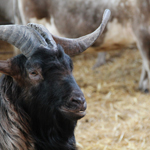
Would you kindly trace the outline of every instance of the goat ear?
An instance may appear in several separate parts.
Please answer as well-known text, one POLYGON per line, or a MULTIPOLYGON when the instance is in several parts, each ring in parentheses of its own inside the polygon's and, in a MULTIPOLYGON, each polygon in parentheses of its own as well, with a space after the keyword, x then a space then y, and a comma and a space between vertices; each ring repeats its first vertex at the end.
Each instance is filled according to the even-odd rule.
POLYGON ((13 72, 11 68, 11 60, 9 59, 7 60, 0 60, 0 73, 1 73, 12 76, 13 74, 13 72))

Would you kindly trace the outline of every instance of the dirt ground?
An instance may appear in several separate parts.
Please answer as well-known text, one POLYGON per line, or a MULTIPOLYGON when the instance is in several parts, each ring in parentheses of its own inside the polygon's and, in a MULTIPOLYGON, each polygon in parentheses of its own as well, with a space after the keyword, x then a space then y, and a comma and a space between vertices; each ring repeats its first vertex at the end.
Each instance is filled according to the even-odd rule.
MULTIPOLYGON (((74 64, 74 75, 86 98, 88 107, 86 116, 82 119, 78 121, 77 127, 75 131, 77 143, 79 150, 150 150, 150 107, 150 95, 143 93, 138 90, 138 84, 141 72, 141 64, 142 62, 140 54, 138 50, 134 49, 135 50, 128 50, 108 52, 107 55, 107 63, 99 68, 92 70, 92 67, 96 61, 97 55, 96 53, 84 53, 80 55, 73 58, 74 64)), ((13 54, 9 54, 9 48, 6 55, 3 50, 0 53, 0 59, 10 58, 13 54)))
POLYGON ((77 56, 73 58, 74 64, 74 75, 86 98, 88 107, 86 116, 83 119, 79 120, 76 130, 76 136, 77 144, 80 150, 150 150, 150 99, 150 95, 143 93, 138 90, 138 84, 141 72, 141 66, 142 62, 139 50, 135 49, 133 50, 115 51, 107 53, 107 63, 103 66, 94 70, 91 69, 96 61, 97 55, 96 53, 89 54, 85 53, 83 55, 77 56))

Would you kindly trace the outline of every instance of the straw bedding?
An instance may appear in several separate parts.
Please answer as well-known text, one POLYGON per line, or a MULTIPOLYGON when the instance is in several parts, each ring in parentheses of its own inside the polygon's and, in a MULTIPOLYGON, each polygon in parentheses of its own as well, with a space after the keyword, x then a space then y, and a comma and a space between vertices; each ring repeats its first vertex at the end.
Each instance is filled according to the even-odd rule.
POLYGON ((132 50, 115 51, 107 53, 107 63, 103 66, 94 70, 91 69, 95 62, 97 57, 96 53, 89 54, 85 53, 79 56, 73 57, 74 65, 74 75, 79 85, 83 91, 87 101, 88 106, 87 111, 87 115, 82 119, 78 123, 76 130, 76 138, 79 150, 139 150, 150 150, 150 99, 150 95, 143 93, 138 90, 138 84, 141 72, 141 66, 142 62, 141 57, 138 50, 134 49, 132 50))

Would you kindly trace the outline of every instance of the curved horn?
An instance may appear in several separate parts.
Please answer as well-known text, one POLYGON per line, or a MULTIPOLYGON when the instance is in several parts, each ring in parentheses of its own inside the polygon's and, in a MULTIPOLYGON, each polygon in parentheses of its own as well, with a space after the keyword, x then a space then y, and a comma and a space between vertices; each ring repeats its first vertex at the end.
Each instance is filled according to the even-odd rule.
POLYGON ((45 40, 37 31, 30 27, 21 25, 4 25, 0 26, 0 40, 6 41, 7 42, 13 45, 19 49, 26 57, 30 57, 39 46, 43 45, 44 47, 48 47, 47 42, 45 40))
POLYGON ((96 40, 102 33, 110 17, 111 12, 110 11, 109 9, 106 9, 103 15, 103 17, 101 25, 93 32, 87 35, 80 37, 81 38, 72 39, 59 37, 52 35, 57 44, 59 44, 63 47, 65 51, 68 55, 73 56, 83 52, 84 51, 93 44, 96 40))
POLYGON ((30 27, 35 29, 38 33, 40 33, 43 38, 44 36, 44 38, 47 43, 49 48, 51 49, 52 47, 53 50, 57 50, 57 46, 55 41, 54 40, 52 36, 46 27, 41 24, 32 23, 28 23, 30 24, 27 24, 27 26, 31 26, 30 27))

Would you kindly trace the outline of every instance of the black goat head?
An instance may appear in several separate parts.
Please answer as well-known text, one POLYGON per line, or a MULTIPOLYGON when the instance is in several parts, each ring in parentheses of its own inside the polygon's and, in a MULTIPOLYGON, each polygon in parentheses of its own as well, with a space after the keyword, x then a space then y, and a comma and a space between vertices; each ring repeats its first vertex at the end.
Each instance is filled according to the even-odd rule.
MULTIPOLYGON (((28 24, 27 26, 21 25, 8 25, 0 26, 0 39, 6 41, 20 49, 21 53, 24 54, 5 61, 0 61, 0 72, 1 72, 12 77, 16 82, 27 94, 26 99, 36 99, 37 108, 36 112, 46 112, 41 118, 50 113, 45 110, 47 104, 50 106, 50 111, 57 108, 62 115, 69 119, 79 119, 85 115, 86 103, 84 96, 77 84, 72 74, 72 61, 68 55, 72 56, 80 53, 84 51, 94 43, 97 38, 101 35, 106 25, 110 15, 110 11, 106 10, 104 14, 102 22, 100 26, 92 33, 82 37, 75 39, 71 39, 58 37, 51 34, 49 32, 43 25, 33 24, 28 24), (44 106, 40 108, 38 106, 44 106), (43 100, 41 104, 41 99, 43 100)), ((29 105, 32 106, 32 104, 29 105)))

